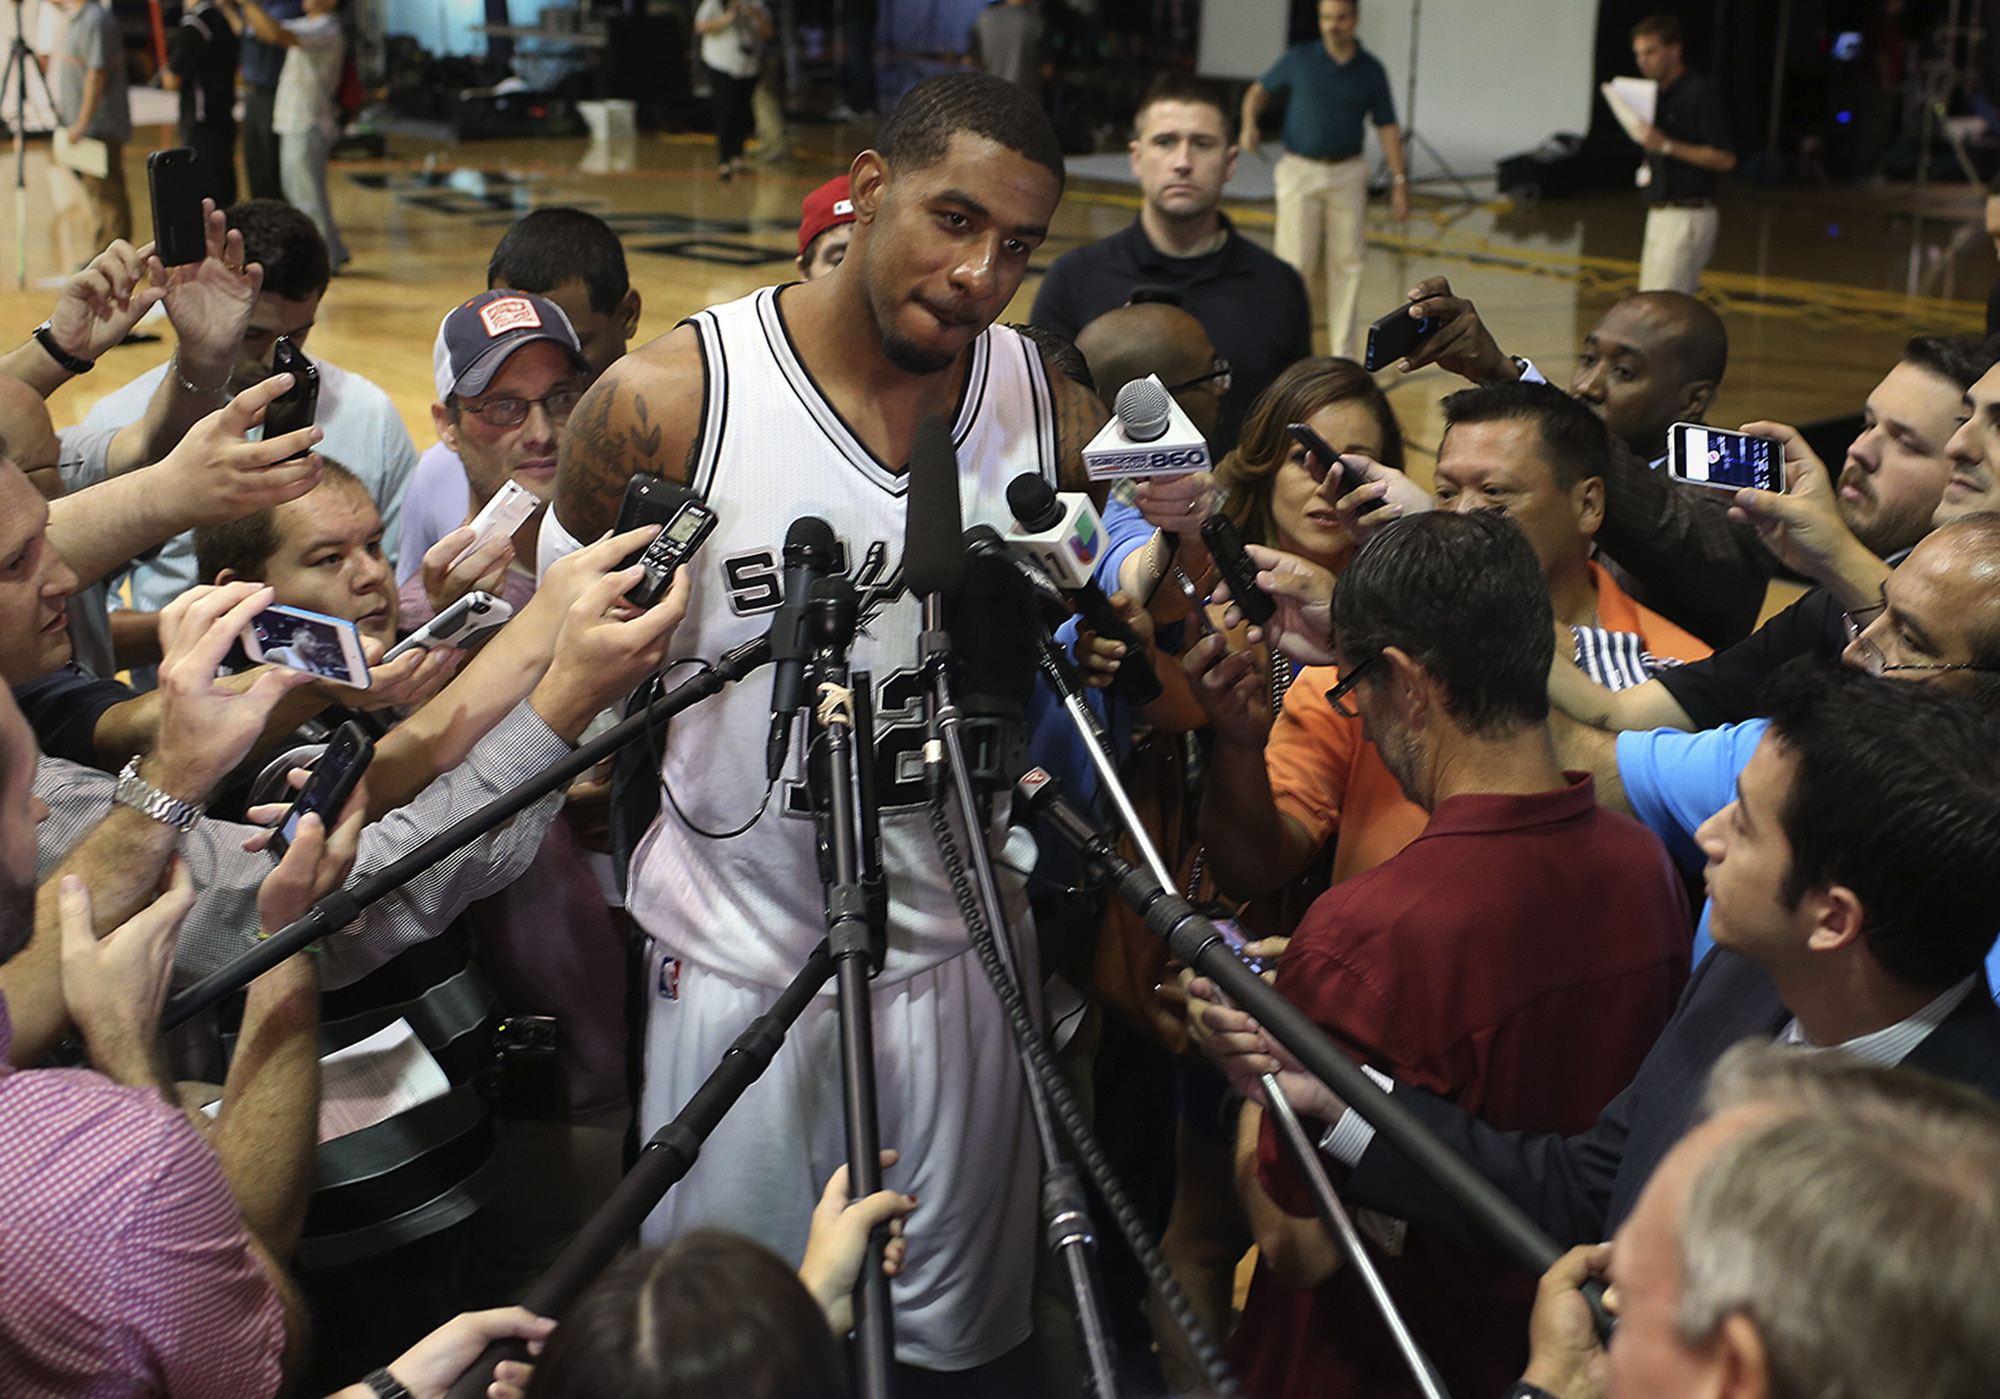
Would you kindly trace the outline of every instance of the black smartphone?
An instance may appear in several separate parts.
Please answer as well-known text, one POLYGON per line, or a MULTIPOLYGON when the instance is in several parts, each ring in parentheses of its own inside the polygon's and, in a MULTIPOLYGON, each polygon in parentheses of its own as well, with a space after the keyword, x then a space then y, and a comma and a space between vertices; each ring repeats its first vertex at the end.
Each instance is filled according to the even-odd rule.
POLYGON ((155 250, 163 264, 169 267, 201 262, 206 254, 203 196, 198 174, 198 154, 189 147, 153 151, 146 160, 154 229, 155 250))
POLYGON ((1781 493, 1785 488, 1781 444, 1772 439, 1680 421, 1668 429, 1668 473, 1686 483, 1730 494, 1747 487, 1781 493))
POLYGON ((308 813, 318 814, 330 829, 372 760, 373 742, 358 722, 350 721, 340 726, 312 770, 312 775, 274 830, 267 848, 280 857, 296 837, 300 820, 308 813))
MULTIPOLYGON (((1305 423, 1290 423, 1287 428, 1288 433, 1308 452, 1320 460, 1325 470, 1331 470, 1337 465, 1342 479, 1334 495, 1338 498, 1367 483, 1368 479, 1359 469, 1349 464, 1344 455, 1334 451, 1316 431, 1305 423)), ((1318 477, 1324 473, 1313 473, 1318 477)))
MULTIPOLYGON (((294 379, 293 386, 266 407, 262 435, 266 440, 311 426, 315 422, 320 377, 316 366, 284 336, 275 341, 272 373, 290 373, 294 379)), ((306 456, 310 449, 303 449, 285 459, 292 460, 306 456)))
POLYGON ((1412 353, 1439 325, 1436 317, 1415 318, 1409 314, 1412 303, 1404 302, 1391 312, 1370 324, 1363 363, 1363 368, 1373 373, 1412 353))
POLYGON ((638 607, 650 607, 664 595, 679 567, 698 549, 720 521, 715 511, 690 487, 641 472, 629 479, 614 532, 622 532, 652 523, 663 527, 652 542, 623 561, 621 567, 642 564, 647 575, 626 594, 626 600, 638 607))
POLYGON ((1231 601, 1253 625, 1262 625, 1275 614, 1275 602, 1254 582, 1258 569, 1248 554, 1236 528, 1226 515, 1219 512, 1205 519, 1200 532, 1231 592, 1231 601))

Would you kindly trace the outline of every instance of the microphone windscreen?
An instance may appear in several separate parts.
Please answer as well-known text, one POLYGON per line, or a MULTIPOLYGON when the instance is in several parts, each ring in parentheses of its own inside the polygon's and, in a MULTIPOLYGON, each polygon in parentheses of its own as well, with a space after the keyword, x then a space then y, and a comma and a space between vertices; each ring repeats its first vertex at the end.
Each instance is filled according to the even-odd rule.
POLYGON ((1040 475, 1028 471, 1009 481, 1006 491, 1008 505, 1019 525, 1028 532, 1034 533, 1053 528, 1062 518, 1062 506, 1053 487, 1040 475))
POLYGON ((963 582, 950 603, 948 628, 959 667, 961 706, 968 713, 1001 713, 1017 718, 1029 701, 1036 679, 1038 618, 1032 589, 1007 553, 986 548, 963 551, 963 582))
POLYGON ((1115 412, 1128 439, 1140 442, 1154 441, 1165 434, 1170 422, 1170 396, 1162 385, 1149 378, 1130 381, 1116 395, 1115 412))
POLYGON ((1024 558, 1009 546, 999 532, 990 525, 978 524, 968 528, 964 535, 966 556, 989 555, 1006 559, 1026 586, 1028 594, 1038 606, 1043 623, 1050 628, 1060 627, 1072 614, 1073 610, 1067 598, 1040 565, 1024 558))
POLYGON ((915 435, 909 467, 903 574, 905 587, 914 595, 950 594, 957 589, 964 567, 958 464, 947 421, 933 414, 920 422, 915 435))
POLYGON ((808 566, 821 571, 831 571, 835 561, 837 542, 831 526, 822 518, 810 515, 797 518, 788 529, 784 546, 784 560, 787 567, 808 566))

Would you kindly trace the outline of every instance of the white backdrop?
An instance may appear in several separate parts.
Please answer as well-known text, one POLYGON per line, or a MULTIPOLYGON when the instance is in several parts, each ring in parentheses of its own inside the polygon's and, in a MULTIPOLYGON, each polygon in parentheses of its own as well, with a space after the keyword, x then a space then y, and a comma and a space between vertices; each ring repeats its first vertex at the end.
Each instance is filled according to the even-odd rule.
MULTIPOLYGON (((1597 0, 1422 0, 1416 128, 1462 175, 1490 175, 1496 160, 1534 147, 1554 131, 1586 132, 1591 115, 1597 0)), ((1280 52, 1286 30, 1287 0, 1209 0, 1204 4, 1197 70, 1206 76, 1244 80, 1258 78, 1280 52)), ((1412 0, 1362 0, 1359 25, 1362 42, 1387 67, 1401 124, 1411 125, 1406 105, 1412 0)), ((1418 177, 1434 173, 1427 160, 1418 160, 1418 177)))

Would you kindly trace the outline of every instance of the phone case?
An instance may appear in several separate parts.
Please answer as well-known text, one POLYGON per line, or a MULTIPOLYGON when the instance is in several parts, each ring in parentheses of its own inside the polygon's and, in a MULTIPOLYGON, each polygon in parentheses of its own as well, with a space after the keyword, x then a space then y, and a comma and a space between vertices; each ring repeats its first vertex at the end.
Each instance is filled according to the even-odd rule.
POLYGON ((288 830, 305 814, 317 812, 328 825, 350 796, 372 760, 373 744, 365 730, 357 722, 349 721, 338 729, 315 765, 312 776, 273 829, 268 849, 281 856, 289 844, 288 830))
POLYGON ((163 264, 170 267, 199 262, 207 255, 202 203, 203 197, 197 174, 197 153, 188 147, 154 151, 148 156, 147 167, 155 237, 155 250, 163 264))
POLYGON ((1404 304, 1371 324, 1362 367, 1371 372, 1377 371, 1412 352, 1436 327, 1433 318, 1413 318, 1408 315, 1409 303, 1404 304))
POLYGON ((1218 513, 1208 518, 1201 527, 1201 534, 1230 588, 1232 602, 1253 625, 1262 625, 1275 614, 1275 602, 1255 584, 1256 568, 1249 556, 1232 522, 1224 515, 1218 513))
MULTIPOLYGON (((319 387, 319 374, 315 365, 286 338, 280 337, 273 353, 273 373, 291 373, 295 384, 266 408, 263 435, 266 440, 311 426, 315 422, 319 387)), ((307 455, 309 449, 291 454, 286 460, 296 460, 307 455)))

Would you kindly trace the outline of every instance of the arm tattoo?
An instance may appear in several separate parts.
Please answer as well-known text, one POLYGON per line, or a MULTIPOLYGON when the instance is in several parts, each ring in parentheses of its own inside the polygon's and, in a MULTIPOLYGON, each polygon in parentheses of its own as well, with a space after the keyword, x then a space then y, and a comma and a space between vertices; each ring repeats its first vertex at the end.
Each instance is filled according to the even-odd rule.
POLYGON ((593 540, 614 525, 628 479, 638 472, 648 472, 668 476, 687 475, 692 465, 692 450, 678 472, 661 461, 666 426, 655 419, 645 393, 629 388, 607 376, 587 392, 572 414, 561 447, 557 489, 558 512, 566 528, 578 539, 593 540))

